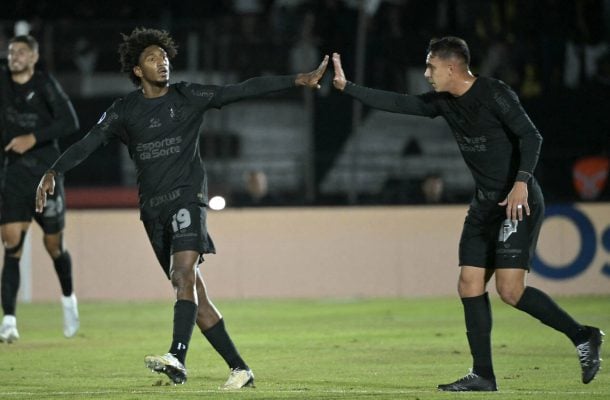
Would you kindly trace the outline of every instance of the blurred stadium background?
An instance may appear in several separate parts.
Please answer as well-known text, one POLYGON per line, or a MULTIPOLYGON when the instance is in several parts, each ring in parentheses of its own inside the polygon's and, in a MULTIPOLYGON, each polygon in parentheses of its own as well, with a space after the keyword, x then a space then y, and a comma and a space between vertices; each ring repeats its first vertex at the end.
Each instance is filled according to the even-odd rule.
MULTIPOLYGON (((117 51, 120 35, 140 26, 169 29, 181 46, 175 62, 173 79, 222 84, 236 82, 253 76, 308 71, 318 64, 324 53, 341 52, 349 79, 372 87, 412 93, 429 90, 422 75, 428 39, 450 33, 464 37, 471 45, 473 71, 502 79, 518 91, 526 109, 546 140, 537 173, 548 201, 574 201, 583 199, 573 183, 574 163, 586 156, 608 156, 610 137, 610 93, 609 0, 472 0, 461 2, 454 0, 344 0, 222 0, 188 1, 151 0, 146 2, 85 0, 52 2, 21 0, 4 3, 0 10, 0 51, 6 51, 6 40, 18 30, 30 31, 41 42, 42 66, 55 74, 71 97, 81 120, 82 129, 64 142, 65 146, 81 137, 115 98, 134 88, 119 71, 117 51)), ((421 188, 425 178, 440 177, 443 188, 441 202, 468 202, 473 184, 444 123, 366 110, 335 92, 327 79, 324 89, 312 96, 296 90, 261 100, 236 104, 220 112, 209 112, 202 128, 202 149, 210 177, 211 193, 225 196, 228 206, 276 205, 410 204, 438 200, 426 196, 421 188), (255 188, 262 179, 268 188, 255 188)), ((85 166, 71 172, 66 184, 72 188, 95 186, 134 189, 133 168, 121 145, 115 142, 90 158, 85 166)), ((586 199, 610 200, 608 187, 586 199)), ((132 197, 109 199, 107 206, 124 206, 132 197)), ((72 206, 88 206, 87 198, 73 197, 72 206)))
MULTIPOLYGON (((535 270, 554 293, 610 293, 610 189, 607 183, 610 137, 610 1, 606 0, 361 0, 316 0, 96 1, 56 1, 16 0, 0 6, 0 58, 6 58, 7 40, 17 33, 31 33, 41 42, 41 67, 53 72, 69 94, 81 121, 81 131, 62 141, 64 148, 83 136, 115 98, 135 89, 120 71, 117 51, 120 35, 140 26, 168 29, 181 47, 173 65, 172 81, 187 80, 218 84, 237 82, 257 75, 288 74, 314 69, 325 53, 341 52, 348 79, 371 87, 411 93, 429 90, 423 77, 426 46, 430 38, 450 34, 461 36, 471 44, 473 72, 503 79, 519 93, 524 106, 546 140, 536 173, 555 218, 546 230, 553 233, 541 247, 544 257, 535 270), (577 287, 571 278, 587 276, 577 287)), ((228 209, 210 216, 211 230, 223 250, 217 259, 224 267, 210 270, 212 291, 225 297, 304 296, 405 296, 427 290, 429 294, 454 293, 454 273, 441 283, 433 278, 455 265, 458 232, 474 185, 445 122, 368 110, 331 89, 332 67, 319 92, 293 90, 207 112, 201 131, 201 149, 209 176, 210 196, 223 196, 228 209), (430 287, 406 278, 417 275, 412 256, 430 278, 430 287), (253 282, 263 286, 272 278, 279 283, 274 291, 249 291, 253 282), (404 206, 361 212, 352 206, 404 206), (337 291, 347 280, 361 282, 351 291, 337 291), (322 231, 326 223, 344 223, 345 229, 322 231), (386 266, 393 272, 371 271, 370 265, 386 266), (301 287, 311 284, 312 291, 292 291, 289 287, 301 287), (367 290, 375 282, 386 291, 367 290), (433 203, 432 210, 412 206, 433 203), (328 243, 340 243, 341 255, 328 243), (252 235, 266 225, 266 235, 252 235), (358 274, 348 272, 356 264, 358 274), (362 258, 363 252, 376 255, 362 258)), ((67 237, 75 258, 77 291, 84 298, 101 299, 110 288, 100 282, 126 270, 149 277, 154 260, 142 231, 115 234, 127 224, 138 226, 134 170, 123 146, 117 141, 98 151, 67 176, 68 224, 67 237), (120 208, 117 214, 100 214, 91 208, 120 208)), ((39 269, 30 284, 30 299, 55 299, 57 288, 45 289, 54 279, 49 268, 39 269)), ((34 233, 31 265, 48 262, 39 251, 38 233, 34 233)), ((170 289, 159 270, 157 295, 171 297, 170 289)))

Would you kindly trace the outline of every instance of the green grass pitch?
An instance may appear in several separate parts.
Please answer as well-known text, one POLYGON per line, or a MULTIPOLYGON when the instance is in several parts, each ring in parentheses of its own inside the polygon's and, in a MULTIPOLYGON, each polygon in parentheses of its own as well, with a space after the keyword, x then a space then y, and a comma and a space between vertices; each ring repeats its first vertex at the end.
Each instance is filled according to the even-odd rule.
MULTIPOLYGON (((217 389, 228 376, 228 368, 195 327, 187 360, 188 382, 179 386, 166 384, 167 378, 144 369, 143 358, 146 354, 166 352, 170 343, 172 303, 85 303, 80 304, 81 330, 73 340, 62 337, 60 304, 19 304, 18 309, 18 327, 22 338, 17 343, 0 345, 0 399, 372 399, 404 399, 417 400, 440 399, 610 399, 610 368, 606 364, 592 383, 583 386, 575 350, 567 338, 492 297, 494 315, 493 350, 499 393, 438 393, 435 385, 452 381, 466 374, 471 361, 465 338, 461 304, 457 298, 425 299, 283 300, 217 301, 235 342, 256 375, 256 388, 224 393, 217 389)), ((580 321, 610 331, 610 296, 558 298, 558 302, 580 321)))

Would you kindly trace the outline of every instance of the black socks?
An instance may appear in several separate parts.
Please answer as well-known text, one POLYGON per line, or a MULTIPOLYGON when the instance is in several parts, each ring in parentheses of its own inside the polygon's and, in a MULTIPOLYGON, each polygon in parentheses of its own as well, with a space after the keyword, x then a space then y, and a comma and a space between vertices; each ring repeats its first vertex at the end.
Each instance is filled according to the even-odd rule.
POLYGON ((186 300, 177 300, 174 306, 173 339, 169 352, 174 355, 184 366, 187 351, 196 319, 197 305, 193 302, 186 300))
MULTIPOLYGON (((491 350, 491 338, 492 318, 488 294, 486 293, 480 296, 461 299, 463 303, 468 340, 473 360, 473 373, 488 379, 494 379, 491 350)), ((579 324, 547 295, 543 292, 532 287, 526 287, 515 308, 525 312, 539 320, 544 324, 564 333, 576 345, 586 342, 590 335, 589 329, 579 324)))
POLYGON ((15 315, 17 295, 19 289, 20 281, 19 258, 11 257, 5 254, 4 259, 4 264, 1 277, 1 299, 4 315, 15 315))
POLYGON ((579 324, 568 314, 562 309, 547 295, 543 292, 535 288, 527 286, 515 307, 520 310, 525 312, 541 321, 542 323, 555 329, 563 333, 568 336, 575 346, 587 341, 590 334, 589 330, 585 327, 579 324))
POLYGON ((231 369, 238 368, 245 370, 250 369, 239 354, 228 334, 225 328, 224 321, 225 320, 221 319, 218 323, 212 327, 202 332, 203 334, 213 347, 223 358, 231 369))
POLYGON ((492 320, 491 309, 488 294, 484 293, 483 295, 461 299, 463 304, 468 341, 473 359, 473 373, 487 379, 495 379, 492 362, 491 347, 491 336, 492 320))
POLYGON ((72 271, 72 267, 71 258, 68 252, 64 251, 59 257, 53 260, 54 266, 58 277, 62 292, 63 296, 69 296, 73 293, 72 271))

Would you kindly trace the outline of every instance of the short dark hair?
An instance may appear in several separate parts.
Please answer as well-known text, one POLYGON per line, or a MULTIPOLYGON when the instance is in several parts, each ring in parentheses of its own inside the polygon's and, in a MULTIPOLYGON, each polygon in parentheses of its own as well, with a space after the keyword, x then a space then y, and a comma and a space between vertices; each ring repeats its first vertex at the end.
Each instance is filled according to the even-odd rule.
POLYGON ((173 59, 177 54, 177 46, 168 32, 164 30, 141 28, 135 28, 130 35, 121 34, 124 41, 119 45, 118 50, 120 57, 121 67, 121 71, 128 73, 131 80, 136 86, 140 86, 141 82, 140 78, 134 74, 133 69, 138 64, 141 53, 148 47, 152 45, 156 45, 160 47, 166 52, 169 59, 173 59))
POLYGON ((15 43, 24 43, 33 51, 37 52, 39 48, 39 46, 38 42, 33 36, 29 35, 19 35, 14 37, 9 40, 9 45, 15 43))
POLYGON ((442 59, 447 59, 452 57, 456 57, 463 60, 466 66, 468 66, 470 62, 470 52, 466 41, 458 37, 452 36, 447 36, 445 37, 432 39, 429 44, 427 52, 442 59))

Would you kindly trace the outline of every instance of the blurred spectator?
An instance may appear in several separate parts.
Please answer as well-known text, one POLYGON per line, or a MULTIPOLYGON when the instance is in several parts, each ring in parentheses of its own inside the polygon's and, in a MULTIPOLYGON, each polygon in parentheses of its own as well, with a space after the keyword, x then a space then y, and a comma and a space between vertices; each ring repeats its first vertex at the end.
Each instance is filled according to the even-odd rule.
POLYGON ((296 73, 303 70, 312 70, 316 68, 321 58, 316 43, 313 31, 315 24, 315 16, 312 11, 307 11, 304 17, 300 36, 291 49, 290 54, 290 67, 291 73, 296 73))
POLYGON ((275 205, 281 204, 269 191, 267 177, 265 173, 261 170, 249 170, 244 175, 244 190, 238 193, 234 193, 232 197, 232 203, 238 207, 253 207, 275 205))
POLYGON ((424 178, 421 184, 421 190, 422 194, 423 202, 427 204, 432 204, 445 202, 444 182, 440 174, 430 174, 424 178))
POLYGON ((566 46, 566 55, 564 81, 565 86, 573 89, 579 87, 596 74, 596 70, 597 59, 608 50, 608 46, 604 39, 605 30, 603 16, 603 0, 576 0, 575 18, 575 23, 568 42, 566 46))
POLYGON ((256 203, 260 203, 268 194, 268 184, 266 174, 262 171, 258 170, 248 171, 245 177, 247 193, 250 195, 252 202, 256 203))
POLYGON ((74 62, 81 73, 85 75, 89 75, 93 73, 97 60, 98 56, 98 52, 96 48, 86 37, 81 37, 76 40, 74 47, 75 58, 74 56, 74 62))
POLYGON ((520 76, 514 59, 512 56, 512 49, 510 44, 506 41, 499 37, 492 41, 479 67, 479 73, 483 76, 493 77, 501 80, 512 87, 518 87, 520 82, 520 76))

